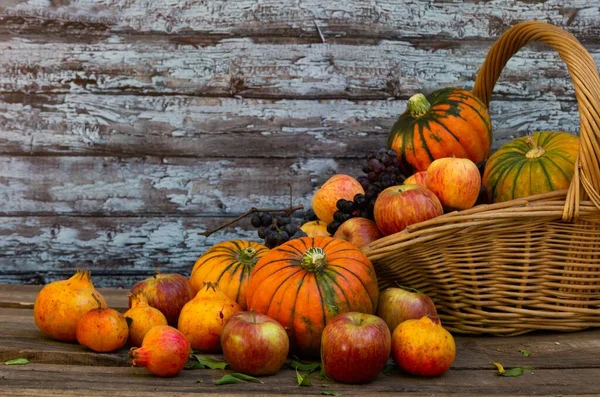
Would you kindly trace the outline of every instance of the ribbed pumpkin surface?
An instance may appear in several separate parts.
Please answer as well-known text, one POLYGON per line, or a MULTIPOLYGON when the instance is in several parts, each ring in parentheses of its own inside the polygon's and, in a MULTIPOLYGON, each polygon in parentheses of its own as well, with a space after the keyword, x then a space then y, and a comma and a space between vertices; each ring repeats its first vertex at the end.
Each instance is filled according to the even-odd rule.
POLYGON ((248 308, 267 315, 281 323, 288 332, 292 348, 299 354, 309 356, 318 357, 320 351, 321 335, 327 321, 339 313, 354 311, 372 314, 376 310, 379 291, 375 272, 371 263, 358 248, 344 240, 327 237, 305 237, 291 240, 273 249, 260 259, 252 273, 247 291, 248 308))
POLYGON ((568 188, 574 172, 574 164, 579 150, 579 137, 566 132, 547 132, 535 132, 531 137, 524 137, 518 138, 502 146, 487 161, 482 182, 486 189, 489 202, 501 202, 556 190, 560 190, 568 188))
POLYGON ((387 148, 397 151, 401 169, 406 176, 418 171, 425 171, 431 162, 442 157, 453 157, 467 158, 476 163, 483 161, 488 157, 490 151, 492 135, 491 123, 486 106, 470 92, 462 89, 454 88, 445 88, 434 92, 426 97, 418 94, 410 98, 406 111, 400 116, 394 125, 388 137, 387 148))
POLYGON ((251 272, 259 259, 269 251, 267 247, 261 244, 254 242, 242 240, 232 240, 219 243, 211 247, 197 260, 193 268, 190 278, 190 282, 192 286, 196 291, 200 290, 204 282, 210 282, 218 284, 219 288, 230 298, 234 300, 244 309, 246 309, 246 289, 251 272))

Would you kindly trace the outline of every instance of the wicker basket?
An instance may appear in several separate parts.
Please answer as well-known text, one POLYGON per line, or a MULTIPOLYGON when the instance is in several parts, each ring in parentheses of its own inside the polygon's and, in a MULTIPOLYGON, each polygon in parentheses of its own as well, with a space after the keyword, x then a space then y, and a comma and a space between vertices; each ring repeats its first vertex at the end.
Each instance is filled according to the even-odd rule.
POLYGON ((471 209, 447 214, 412 226, 401 232, 378 240, 363 248, 376 267, 381 289, 398 283, 418 289, 429 295, 435 302, 444 326, 451 331, 461 333, 485 333, 499 335, 516 335, 535 330, 573 331, 600 325, 600 80, 596 66, 591 56, 572 35, 555 26, 539 22, 528 22, 515 25, 503 34, 491 49, 478 75, 473 92, 488 105, 493 87, 510 57, 530 41, 540 41, 554 48, 568 67, 577 98, 580 121, 580 147, 574 176, 569 189, 491 205, 481 205, 471 209))

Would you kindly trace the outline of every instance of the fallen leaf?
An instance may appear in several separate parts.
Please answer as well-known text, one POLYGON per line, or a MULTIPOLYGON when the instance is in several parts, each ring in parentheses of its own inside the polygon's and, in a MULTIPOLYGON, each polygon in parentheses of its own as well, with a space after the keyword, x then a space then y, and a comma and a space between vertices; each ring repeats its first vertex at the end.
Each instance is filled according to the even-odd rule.
POLYGON ((386 375, 390 375, 397 366, 395 363, 389 363, 385 365, 382 371, 382 373, 386 375))
POLYGON ((252 376, 241 373, 231 373, 231 376, 233 376, 239 379, 246 381, 258 383, 264 383, 264 382, 252 376))
POLYGON ((324 391, 320 394, 324 395, 333 396, 339 396, 341 393, 334 391, 324 391))
POLYGON ((226 374, 221 378, 216 381, 215 380, 215 385, 220 385, 235 384, 245 382, 245 381, 229 374, 226 374))
POLYGON ((298 386, 311 386, 311 384, 309 378, 309 373, 301 374, 299 373, 297 369, 296 370, 296 371, 298 386))
POLYGON ((527 350, 522 349, 518 351, 525 357, 529 357, 531 353, 531 352, 527 350))
POLYGON ((495 365, 498 371, 498 374, 503 374, 505 372, 504 368, 501 363, 496 362, 492 362, 493 365, 495 365))
POLYGON ((506 370, 502 373, 500 374, 501 376, 510 377, 517 377, 523 375, 526 370, 530 370, 534 369, 533 367, 529 366, 526 366, 522 367, 517 367, 506 370))
POLYGON ((202 379, 198 379, 197 381, 196 379, 196 383, 200 383, 199 384, 203 383, 203 380, 202 379))
POLYGON ((198 355, 191 354, 191 360, 196 360, 196 362, 188 362, 185 367, 185 369, 203 369, 207 368, 212 369, 226 369, 228 362, 215 360, 211 358, 198 355))
POLYGON ((29 363, 29 360, 25 358, 18 358, 16 359, 9 360, 3 363, 6 365, 24 365, 29 363))
POLYGON ((293 368, 297 370, 309 372, 312 372, 322 367, 320 362, 313 362, 309 363, 303 362, 297 360, 293 360, 290 365, 293 368))

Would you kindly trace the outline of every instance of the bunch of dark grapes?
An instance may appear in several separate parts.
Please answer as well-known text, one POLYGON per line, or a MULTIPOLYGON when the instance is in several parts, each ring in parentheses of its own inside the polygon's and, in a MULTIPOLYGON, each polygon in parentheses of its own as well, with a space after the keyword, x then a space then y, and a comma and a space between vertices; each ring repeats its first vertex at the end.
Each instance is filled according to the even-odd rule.
POLYGON ((406 178, 400 170, 396 151, 382 148, 376 152, 368 152, 366 155, 366 162, 362 170, 366 174, 356 178, 363 188, 366 194, 357 194, 352 201, 341 199, 336 203, 338 210, 334 215, 334 220, 328 226, 328 232, 332 234, 336 231, 343 222, 352 217, 359 216, 373 220, 373 210, 375 201, 380 192, 388 187, 398 185, 404 182, 406 178))
POLYGON ((307 235, 300 228, 301 223, 297 217, 291 217, 283 213, 275 215, 269 212, 257 212, 252 215, 250 221, 251 225, 256 228, 259 238, 263 239, 267 248, 273 248, 282 244, 292 239, 302 237, 307 235))
POLYGON ((327 231, 332 235, 336 232, 340 225, 347 220, 353 217, 358 217, 371 218, 373 212, 369 213, 369 201, 364 194, 356 194, 352 201, 344 199, 341 199, 336 202, 337 209, 333 216, 334 220, 327 225, 327 231))

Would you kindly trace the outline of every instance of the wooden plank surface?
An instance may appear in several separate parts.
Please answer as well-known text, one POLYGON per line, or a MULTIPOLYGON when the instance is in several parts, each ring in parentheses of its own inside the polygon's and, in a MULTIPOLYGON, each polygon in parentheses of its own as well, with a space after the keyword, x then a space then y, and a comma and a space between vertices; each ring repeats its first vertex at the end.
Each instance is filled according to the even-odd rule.
MULTIPOLYGON (((77 344, 54 341, 42 335, 34 324, 31 306, 39 289, 35 286, 0 285, 0 362, 15 358, 28 358, 31 363, 23 366, 0 366, 1 395, 40 395, 98 395, 102 392, 118 396, 139 395, 150 392, 168 395, 206 392, 227 395, 257 394, 266 395, 317 395, 326 390, 348 395, 382 394, 435 396, 457 394, 462 396, 511 395, 593 395, 598 391, 596 377, 600 370, 600 346, 599 329, 568 333, 534 333, 507 338, 485 336, 479 337, 456 335, 457 355, 453 367, 440 378, 424 378, 409 376, 396 368, 390 375, 381 374, 375 382, 361 386, 345 385, 311 376, 312 386, 300 388, 297 384, 295 371, 287 366, 275 375, 262 378, 264 384, 251 384, 215 386, 214 382, 230 370, 186 370, 175 378, 163 379, 151 376, 142 368, 129 368, 126 347, 114 353, 102 354, 91 352, 77 344), (534 367, 519 378, 498 377, 491 361, 501 362, 506 368, 526 365, 534 367), (532 354, 527 358, 519 352, 524 349, 532 354)), ((101 289, 109 305, 117 308, 125 304, 125 290, 101 289)), ((222 355, 208 355, 215 359, 223 359, 222 355)))

